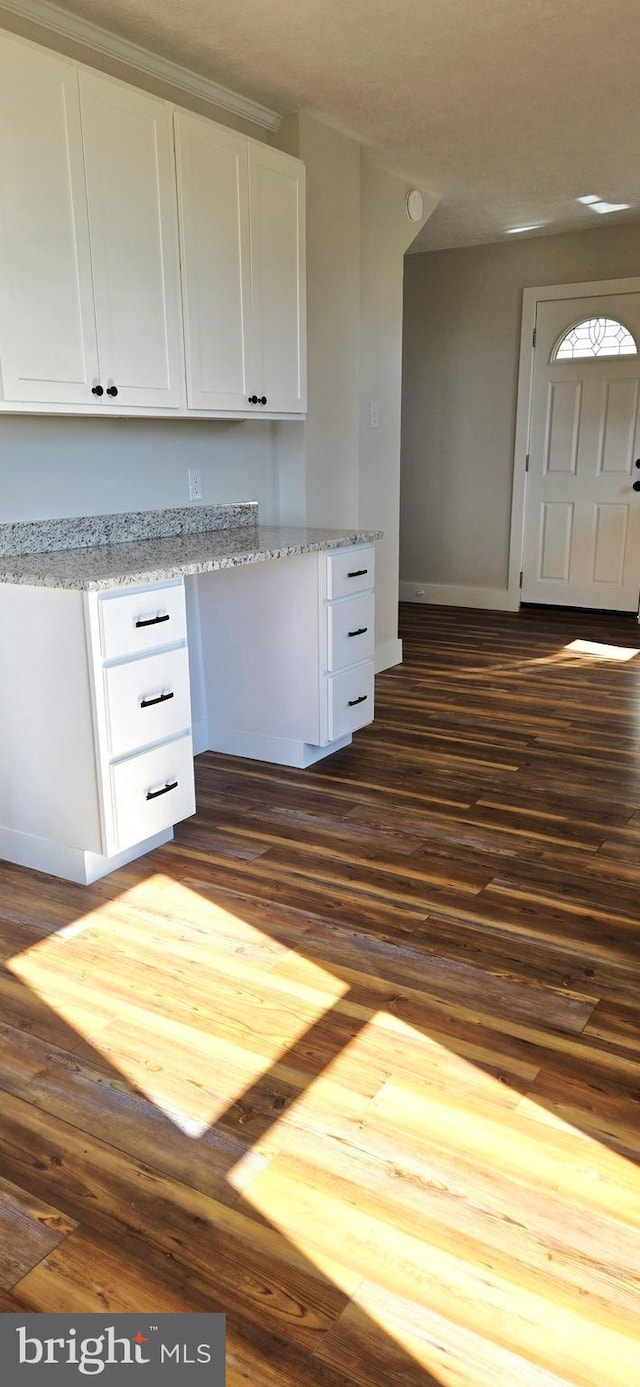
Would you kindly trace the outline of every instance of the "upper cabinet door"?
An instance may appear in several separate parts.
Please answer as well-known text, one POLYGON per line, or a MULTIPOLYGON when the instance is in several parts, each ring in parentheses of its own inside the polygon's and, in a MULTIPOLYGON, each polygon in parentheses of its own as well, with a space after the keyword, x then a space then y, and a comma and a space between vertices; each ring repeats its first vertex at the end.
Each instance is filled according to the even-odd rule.
POLYGON ((80 90, 101 386, 105 389, 104 404, 111 398, 119 406, 180 407, 184 401, 184 374, 171 110, 166 103, 106 78, 80 71, 80 90))
POLYGON ((175 113, 175 126, 184 305, 188 403, 193 409, 249 411, 248 397, 259 392, 253 358, 247 140, 231 131, 185 113, 175 113))
POLYGON ((305 194, 304 167, 299 161, 269 147, 252 142, 249 147, 249 170, 255 355, 259 395, 267 397, 266 409, 270 411, 298 413, 306 409, 306 295, 305 272, 305 194))
POLYGON ((0 40, 0 398, 17 403, 68 405, 95 404, 91 389, 97 382, 97 352, 76 66, 64 59, 3 36, 0 40))

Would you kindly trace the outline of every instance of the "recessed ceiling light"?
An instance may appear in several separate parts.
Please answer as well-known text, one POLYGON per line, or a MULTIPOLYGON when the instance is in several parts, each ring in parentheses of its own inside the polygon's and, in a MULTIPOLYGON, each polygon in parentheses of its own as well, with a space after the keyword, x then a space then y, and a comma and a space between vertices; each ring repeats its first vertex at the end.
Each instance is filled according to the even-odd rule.
POLYGON ((631 204, 614 204, 604 201, 599 201, 591 205, 591 210, 600 214, 611 213, 628 209, 631 204))
POLYGON ((514 227, 506 229, 506 234, 520 234, 526 232, 532 231, 541 227, 543 223, 537 223, 528 225, 514 227))
POLYGON ((582 204, 589 207, 589 209, 599 214, 605 214, 628 209, 631 204, 615 204, 608 202, 597 195, 590 194, 578 198, 577 201, 582 204))

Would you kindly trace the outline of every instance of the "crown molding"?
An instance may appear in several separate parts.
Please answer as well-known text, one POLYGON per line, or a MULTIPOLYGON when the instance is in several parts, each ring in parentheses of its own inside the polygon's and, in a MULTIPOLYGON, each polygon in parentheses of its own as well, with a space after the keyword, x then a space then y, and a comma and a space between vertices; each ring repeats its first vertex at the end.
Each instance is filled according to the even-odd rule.
POLYGON ((124 64, 131 68, 160 80, 272 132, 276 131, 282 118, 280 114, 222 86, 213 80, 200 75, 181 65, 158 55, 133 42, 113 34, 92 22, 71 14, 46 0, 0 0, 0 24, 3 14, 13 15, 124 64))

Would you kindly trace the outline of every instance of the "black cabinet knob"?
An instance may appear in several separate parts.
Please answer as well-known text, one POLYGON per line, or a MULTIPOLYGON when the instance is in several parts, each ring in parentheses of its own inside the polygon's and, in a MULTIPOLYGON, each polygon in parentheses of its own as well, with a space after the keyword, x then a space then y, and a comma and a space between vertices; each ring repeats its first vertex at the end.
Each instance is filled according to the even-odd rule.
POLYGON ((248 397, 248 402, 252 404, 256 404, 258 403, 258 399, 257 395, 253 394, 253 395, 248 397))
POLYGON ((259 397, 258 403, 262 405, 266 405, 267 401, 267 399, 266 395, 262 395, 264 396, 259 397))
POLYGON ((640 480, 638 480, 633 483, 633 487, 634 491, 640 491, 640 480))
POLYGON ((640 458, 638 458, 635 462, 635 466, 636 468, 640 468, 640 458))
POLYGON ((118 388, 114 385, 110 385, 112 386, 107 387, 106 393, 111 397, 115 398, 118 394, 118 388))
POLYGON ((92 387, 92 394, 95 396, 100 397, 103 395, 104 391, 102 386, 98 384, 92 387))

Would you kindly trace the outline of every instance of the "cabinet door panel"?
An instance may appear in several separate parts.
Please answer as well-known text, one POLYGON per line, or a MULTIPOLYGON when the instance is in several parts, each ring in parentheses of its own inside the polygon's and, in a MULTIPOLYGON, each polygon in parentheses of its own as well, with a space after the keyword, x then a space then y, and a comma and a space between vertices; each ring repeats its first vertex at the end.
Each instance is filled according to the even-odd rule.
POLYGON ((188 404, 195 409, 248 409, 248 395, 259 393, 252 356, 247 140, 188 114, 176 113, 175 122, 186 344, 188 404))
POLYGON ((267 147, 252 143, 249 154, 253 297, 256 367, 259 381, 258 394, 267 396, 267 409, 285 412, 300 412, 306 408, 306 362, 304 170, 300 163, 267 147))
POLYGON ((1 395, 6 401, 61 404, 92 404, 91 386, 97 381, 96 342, 78 94, 77 72, 72 63, 3 36, 0 42, 0 336, 1 395))
POLYGON ((177 232, 170 109, 161 101, 107 79, 81 72, 80 86, 101 382, 104 388, 116 385, 118 405, 180 407, 184 397, 177 232))

